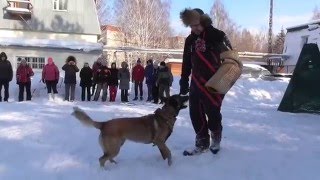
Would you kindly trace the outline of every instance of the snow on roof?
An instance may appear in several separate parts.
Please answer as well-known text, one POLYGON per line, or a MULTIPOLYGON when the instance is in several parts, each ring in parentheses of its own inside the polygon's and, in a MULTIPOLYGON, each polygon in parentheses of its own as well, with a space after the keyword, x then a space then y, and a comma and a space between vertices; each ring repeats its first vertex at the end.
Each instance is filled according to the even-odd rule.
POLYGON ((1 38, 0 36, 0 46, 14 46, 35 47, 39 47, 56 48, 60 48, 76 50, 81 50, 87 52, 98 50, 98 51, 102 51, 103 49, 103 44, 99 43, 92 43, 76 41, 57 40, 49 39, 33 39, 13 38, 1 38))
POLYGON ((6 11, 14 13, 18 13, 31 14, 31 10, 30 10, 26 8, 20 8, 12 7, 8 7, 7 6, 6 11))
POLYGON ((311 21, 310 21, 307 23, 302 24, 294 26, 293 26, 286 28, 287 30, 298 29, 305 27, 308 27, 308 25, 317 24, 319 24, 320 23, 320 19, 315 20, 311 21))

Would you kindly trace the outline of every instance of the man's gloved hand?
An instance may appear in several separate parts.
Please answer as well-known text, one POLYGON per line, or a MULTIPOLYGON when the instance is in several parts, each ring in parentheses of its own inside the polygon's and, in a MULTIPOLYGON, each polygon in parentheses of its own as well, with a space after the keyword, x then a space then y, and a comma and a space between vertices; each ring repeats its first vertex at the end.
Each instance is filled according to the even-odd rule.
POLYGON ((58 81, 60 80, 56 79, 55 82, 55 84, 58 84, 58 81))
POLYGON ((42 82, 45 83, 45 80, 43 79, 42 78, 42 82))
POLYGON ((189 85, 188 80, 181 79, 179 83, 180 85, 180 93, 178 94, 185 95, 189 92, 189 85))

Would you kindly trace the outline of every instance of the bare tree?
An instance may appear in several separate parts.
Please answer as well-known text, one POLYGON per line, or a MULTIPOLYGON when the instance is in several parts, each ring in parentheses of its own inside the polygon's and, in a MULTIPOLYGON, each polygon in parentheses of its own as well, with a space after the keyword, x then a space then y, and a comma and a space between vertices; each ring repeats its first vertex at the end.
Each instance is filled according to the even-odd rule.
POLYGON ((313 9, 313 14, 311 20, 315 20, 320 19, 320 11, 318 7, 319 6, 315 6, 314 11, 313 9))
POLYGON ((106 0, 95 0, 96 4, 96 6, 98 14, 99 21, 101 25, 106 24, 111 21, 112 21, 112 13, 109 12, 112 12, 112 9, 108 3, 110 1, 106 0))
POLYGON ((170 23, 169 20, 170 10, 170 6, 171 2, 167 0, 117 0, 114 5, 116 17, 115 18, 115 22, 121 29, 124 33, 126 39, 136 46, 141 47, 163 47, 166 43, 167 38, 171 35, 170 23))
POLYGON ((240 51, 266 52, 268 47, 267 41, 268 41, 267 33, 265 31, 261 31, 258 33, 253 33, 246 29, 243 29, 232 20, 227 11, 224 5, 222 0, 215 0, 215 1, 211 9, 210 14, 212 18, 214 27, 224 31, 227 35, 231 42, 234 48, 240 51))
POLYGON ((221 0, 216 0, 213 5, 211 9, 210 14, 212 18, 213 24, 213 26, 225 32, 232 43, 234 47, 237 47, 239 43, 237 39, 239 34, 241 34, 239 31, 240 27, 230 18, 228 13, 223 4, 221 0))
POLYGON ((284 29, 282 28, 280 33, 277 35, 275 39, 275 43, 273 47, 273 51, 274 53, 278 53, 280 54, 282 53, 284 48, 285 34, 284 29))

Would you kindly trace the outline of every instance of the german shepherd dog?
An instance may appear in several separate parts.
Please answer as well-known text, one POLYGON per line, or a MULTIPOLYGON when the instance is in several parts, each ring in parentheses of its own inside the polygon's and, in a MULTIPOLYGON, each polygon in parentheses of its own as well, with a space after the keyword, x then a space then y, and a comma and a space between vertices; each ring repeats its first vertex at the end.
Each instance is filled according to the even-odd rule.
POLYGON ((186 103, 188 102, 189 96, 174 95, 165 99, 163 107, 157 109, 154 113, 140 117, 124 118, 113 119, 105 122, 98 122, 91 119, 84 111, 77 107, 74 107, 74 112, 71 114, 76 117, 79 121, 85 125, 94 127, 100 130, 99 142, 103 151, 103 155, 99 159, 100 166, 104 167, 106 160, 116 164, 115 158, 118 154, 122 145, 123 145, 126 140, 147 144, 153 143, 159 150, 164 160, 168 159, 168 165, 170 166, 172 162, 171 152, 165 143, 171 134, 177 117, 181 109, 183 109, 187 107, 186 103))

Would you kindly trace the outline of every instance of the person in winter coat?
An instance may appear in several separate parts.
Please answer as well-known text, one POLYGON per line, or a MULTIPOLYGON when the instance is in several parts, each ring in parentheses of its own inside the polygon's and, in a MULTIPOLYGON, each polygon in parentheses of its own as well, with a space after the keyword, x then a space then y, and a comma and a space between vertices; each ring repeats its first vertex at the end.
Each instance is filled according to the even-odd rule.
POLYGON ((119 88, 121 91, 121 102, 129 102, 128 99, 128 93, 130 81, 130 73, 128 69, 128 64, 126 62, 122 62, 121 64, 121 68, 119 70, 118 74, 118 78, 120 81, 119 88))
POLYGON ((189 76, 191 75, 190 95, 189 104, 191 121, 196 135, 195 142, 195 148, 184 152, 185 155, 192 155, 201 153, 209 149, 214 153, 219 152, 222 133, 222 117, 220 111, 224 95, 217 93, 213 94, 208 91, 205 86, 206 82, 212 77, 221 65, 220 54, 223 52, 227 53, 232 48, 229 41, 224 32, 213 27, 211 18, 200 9, 186 9, 179 14, 183 22, 183 23, 191 28, 191 34, 186 38, 183 56, 182 70, 180 82, 180 94, 184 95, 189 92, 189 76), (212 143, 210 146, 210 136, 208 132, 211 134, 212 143))
POLYGON ((76 59, 74 56, 70 56, 66 59, 66 63, 62 68, 65 72, 64 82, 65 84, 65 100, 73 102, 75 99, 75 95, 76 77, 76 73, 79 72, 79 69, 76 64, 76 59), (70 96, 70 92, 71 90, 71 94, 70 96))
POLYGON ((138 100, 138 89, 139 87, 140 95, 140 100, 143 100, 143 88, 144 72, 144 68, 141 64, 141 62, 140 57, 137 61, 137 62, 136 66, 133 67, 132 74, 132 79, 134 83, 135 95, 134 101, 138 100))
POLYGON ((159 97, 161 101, 160 104, 164 103, 164 91, 167 99, 170 95, 170 88, 172 85, 173 80, 173 76, 170 70, 166 65, 164 61, 163 60, 160 64, 159 70, 158 71, 158 75, 156 84, 158 85, 159 89, 159 97))
POLYGON ((105 102, 107 98, 108 92, 108 81, 109 77, 111 74, 109 68, 107 67, 107 63, 106 61, 102 61, 101 63, 101 67, 96 71, 98 72, 96 80, 97 84, 97 87, 94 98, 94 101, 98 101, 101 91, 102 89, 102 101, 105 102))
POLYGON ((158 64, 154 63, 153 66, 153 71, 152 75, 153 81, 152 91, 153 103, 158 104, 159 102, 159 89, 157 84, 156 81, 158 77, 158 64))
POLYGON ((114 102, 116 98, 119 81, 118 76, 118 69, 116 67, 116 63, 112 63, 111 65, 109 81, 108 82, 110 98, 110 102, 114 102))
POLYGON ((30 101, 32 97, 31 92, 31 76, 35 75, 32 69, 27 63, 25 59, 21 59, 19 67, 17 68, 16 75, 17 83, 19 86, 19 98, 18 96, 19 102, 20 102, 24 100, 24 89, 26 89, 26 93, 27 95, 26 100, 29 101, 30 101))
POLYGON ((2 91, 2 87, 4 87, 4 101, 8 102, 9 94, 9 82, 12 81, 13 77, 13 71, 11 63, 7 60, 7 56, 6 53, 2 52, 0 54, 0 103, 2 100, 2 95, 1 97, 2 91))
POLYGON ((98 61, 95 61, 92 67, 93 75, 93 80, 92 89, 91 96, 93 96, 94 95, 97 83, 98 70, 101 66, 102 58, 100 57, 96 60, 98 61))
POLYGON ((48 63, 43 67, 42 74, 42 82, 46 84, 47 92, 50 100, 55 98, 55 94, 59 93, 58 92, 57 90, 57 86, 59 79, 59 71, 58 67, 54 64, 53 60, 50 56, 48 59, 48 63), (53 90, 53 94, 52 92, 53 90))
POLYGON ((147 85, 148 90, 148 94, 147 101, 149 101, 153 100, 152 92, 152 88, 154 83, 153 74, 153 60, 151 59, 147 61, 147 65, 145 69, 144 74, 146 80, 145 82, 147 85))
POLYGON ((90 64, 86 62, 80 72, 80 85, 82 89, 81 94, 81 100, 84 101, 85 101, 86 91, 87 93, 87 101, 90 101, 91 99, 91 94, 90 89, 91 91, 92 82, 93 72, 89 65, 90 64))

